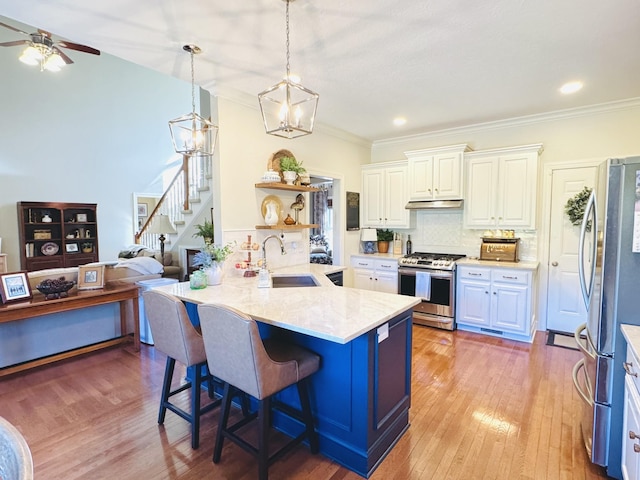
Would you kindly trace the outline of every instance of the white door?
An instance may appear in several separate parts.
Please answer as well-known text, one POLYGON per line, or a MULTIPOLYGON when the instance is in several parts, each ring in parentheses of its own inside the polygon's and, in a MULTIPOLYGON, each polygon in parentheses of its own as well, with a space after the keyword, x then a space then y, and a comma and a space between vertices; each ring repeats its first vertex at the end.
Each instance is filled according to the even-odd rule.
POLYGON ((564 211, 568 199, 574 196, 586 186, 593 188, 597 179, 597 167, 593 166, 552 170, 552 181, 548 278, 547 311, 547 329, 573 333, 578 326, 586 321, 586 311, 580 290, 578 274, 578 252, 580 227, 572 225, 564 211))

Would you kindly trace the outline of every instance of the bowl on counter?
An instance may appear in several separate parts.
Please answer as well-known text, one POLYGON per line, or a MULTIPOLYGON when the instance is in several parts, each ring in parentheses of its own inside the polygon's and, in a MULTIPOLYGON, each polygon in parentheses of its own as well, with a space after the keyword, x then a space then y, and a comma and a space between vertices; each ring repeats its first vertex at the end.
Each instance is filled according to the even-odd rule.
POLYGON ((68 296, 68 291, 75 285, 75 281, 67 281, 64 276, 57 279, 46 279, 36 285, 36 289, 45 296, 45 300, 63 298, 68 296))

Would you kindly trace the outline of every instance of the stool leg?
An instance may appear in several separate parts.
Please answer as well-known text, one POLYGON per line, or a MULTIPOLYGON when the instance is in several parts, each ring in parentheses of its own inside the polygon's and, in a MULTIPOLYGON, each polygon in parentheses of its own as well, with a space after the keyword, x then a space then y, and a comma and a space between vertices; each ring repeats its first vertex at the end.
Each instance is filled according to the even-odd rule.
POLYGON ((303 419, 306 427, 306 433, 309 440, 310 449, 313 454, 319 453, 319 445, 317 433, 314 427, 314 422, 310 404, 307 377, 297 383, 298 391, 300 400, 303 419))
POLYGON ((268 439, 270 420, 270 412, 271 398, 269 397, 259 400, 258 421, 258 427, 259 431, 258 436, 258 446, 259 480, 267 480, 268 478, 269 457, 268 444, 268 439))
POLYGON ((171 385, 175 364, 175 359, 167 356, 162 392, 160 407, 158 418, 158 424, 163 424, 165 418, 166 410, 166 406, 168 402, 171 389, 171 385))
POLYGON ((191 430, 192 442, 192 448, 196 450, 199 446, 200 407, 202 374, 202 363, 195 366, 194 380, 191 383, 192 396, 191 413, 191 422, 192 426, 191 430))
POLYGON ((231 405, 232 394, 231 387, 229 383, 224 384, 223 396, 220 414, 220 418, 218 428, 216 435, 215 448, 214 446, 213 462, 217 464, 220 460, 224 439, 224 431, 226 430, 228 421, 229 413, 231 405))

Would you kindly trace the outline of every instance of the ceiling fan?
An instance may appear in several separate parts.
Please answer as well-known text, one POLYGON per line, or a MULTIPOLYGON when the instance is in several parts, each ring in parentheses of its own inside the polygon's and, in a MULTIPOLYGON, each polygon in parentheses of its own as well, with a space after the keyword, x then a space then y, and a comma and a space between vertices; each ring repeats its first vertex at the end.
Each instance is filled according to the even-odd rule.
POLYGON ((74 63, 72 59, 65 54, 59 47, 96 55, 100 55, 100 51, 91 47, 67 41, 54 41, 50 33, 40 29, 35 33, 30 34, 12 26, 0 22, 0 26, 4 27, 27 36, 29 39, 18 40, 0 43, 0 46, 7 47, 22 45, 27 46, 20 57, 20 61, 29 65, 39 65, 41 70, 58 71, 66 64, 70 64, 74 63))

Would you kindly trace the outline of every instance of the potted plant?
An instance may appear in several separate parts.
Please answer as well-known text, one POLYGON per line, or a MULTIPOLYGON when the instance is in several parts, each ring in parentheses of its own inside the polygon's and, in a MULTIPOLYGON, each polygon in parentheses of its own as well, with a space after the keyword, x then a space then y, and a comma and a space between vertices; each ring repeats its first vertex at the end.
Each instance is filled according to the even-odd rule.
POLYGON ((93 244, 90 242, 85 242, 81 244, 81 248, 83 253, 92 253, 93 251, 93 244))
POLYGON ((389 243, 393 240, 394 232, 388 229, 377 229, 377 237, 378 253, 387 253, 389 248, 389 243))
POLYGON ((214 227, 213 222, 208 222, 210 221, 205 220, 203 224, 199 224, 195 225, 196 231, 193 235, 195 237, 203 237, 205 244, 209 244, 213 243, 214 239, 214 227))
POLYGON ((296 179, 298 175, 306 172, 306 169, 302 166, 302 162, 298 162, 294 157, 285 156, 280 158, 280 168, 283 173, 284 180, 288 185, 292 185, 296 179))
POLYGON ((198 267, 207 274, 207 281, 208 285, 216 285, 221 283, 222 275, 222 263, 233 251, 232 244, 227 244, 223 246, 207 243, 200 251, 193 256, 193 266, 198 267))

